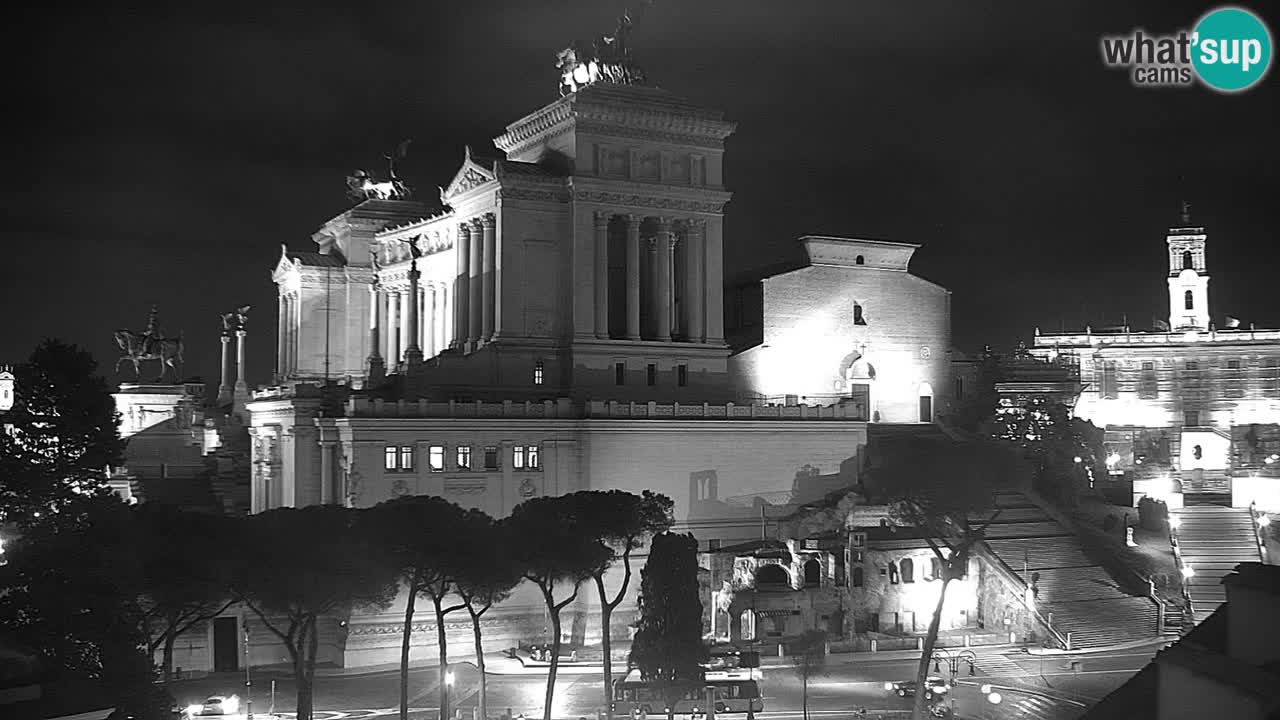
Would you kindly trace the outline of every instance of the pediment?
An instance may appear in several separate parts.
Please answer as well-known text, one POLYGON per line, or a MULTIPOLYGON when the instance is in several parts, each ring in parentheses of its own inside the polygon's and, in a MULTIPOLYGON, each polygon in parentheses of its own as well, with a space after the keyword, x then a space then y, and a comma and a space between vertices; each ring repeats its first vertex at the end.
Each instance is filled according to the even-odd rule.
POLYGON ((475 156, 468 145, 465 153, 464 162, 448 186, 441 190, 441 200, 446 203, 453 198, 486 183, 492 182, 496 179, 493 166, 485 167, 475 156))
POLYGON ((289 257, 287 246, 281 243, 282 253, 272 273, 272 280, 278 284, 281 280, 297 272, 297 268, 293 259, 289 257))

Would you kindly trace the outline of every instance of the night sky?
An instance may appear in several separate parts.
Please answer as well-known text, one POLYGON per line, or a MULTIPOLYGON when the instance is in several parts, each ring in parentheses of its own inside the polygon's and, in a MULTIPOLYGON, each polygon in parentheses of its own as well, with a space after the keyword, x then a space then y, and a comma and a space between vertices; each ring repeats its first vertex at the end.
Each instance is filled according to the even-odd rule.
MULTIPOLYGON (((1247 93, 1228 97, 1203 89, 1141 90, 1101 62, 1098 37, 1141 29, 1160 34, 1190 27, 1213 3, 1051 3, 658 0, 637 19, 631 44, 654 84, 716 109, 740 125, 726 148, 726 261, 731 275, 799 257, 798 235, 826 233, 922 244, 911 269, 953 291, 953 330, 958 347, 1006 346, 1044 330, 1120 324, 1124 312, 1135 330, 1168 313, 1163 235, 1185 197, 1208 232, 1212 314, 1280 327, 1274 279, 1280 266, 1277 71, 1247 93)), ((112 330, 145 327, 149 306, 159 305, 163 330, 187 339, 187 373, 217 382, 219 313, 250 303, 250 384, 268 382, 274 365, 276 293, 269 276, 284 242, 294 251, 312 250, 311 232, 347 207, 344 178, 355 167, 383 170, 381 156, 406 137, 415 140, 400 172, 432 203, 460 164, 465 143, 487 151, 506 125, 558 97, 555 51, 611 30, 627 0, 296 3, 266 0, 246 5, 212 3, 165 10, 113 6, 74 11, 37 3, 7 22, 6 160, 0 362, 23 360, 42 337, 54 335, 89 348, 109 373, 117 355, 112 330)), ((1252 4, 1276 34, 1280 13, 1252 4)))

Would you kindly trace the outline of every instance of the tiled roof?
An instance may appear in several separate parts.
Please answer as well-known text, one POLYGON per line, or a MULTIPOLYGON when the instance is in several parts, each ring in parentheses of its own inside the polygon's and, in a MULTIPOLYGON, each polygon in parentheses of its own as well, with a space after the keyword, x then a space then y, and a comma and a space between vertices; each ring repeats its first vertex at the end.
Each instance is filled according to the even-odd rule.
POLYGON ((292 260, 300 261, 302 265, 316 267, 342 267, 346 264, 339 255, 333 254, 326 254, 307 252, 289 252, 288 257, 292 260))

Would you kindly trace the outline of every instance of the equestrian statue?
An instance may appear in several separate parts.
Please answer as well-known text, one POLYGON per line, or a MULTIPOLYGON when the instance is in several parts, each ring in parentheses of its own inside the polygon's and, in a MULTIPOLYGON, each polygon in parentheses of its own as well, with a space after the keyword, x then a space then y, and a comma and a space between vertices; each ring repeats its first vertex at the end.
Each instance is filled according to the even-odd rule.
POLYGON ((146 330, 141 333, 126 329, 118 330, 113 334, 122 354, 117 362, 116 370, 119 374, 121 363, 132 362, 138 380, 141 381, 140 364, 146 361, 160 361, 162 371, 156 381, 163 383, 169 370, 173 371, 176 379, 178 372, 177 366, 183 363, 183 342, 181 330, 177 338, 165 338, 157 323, 157 309, 153 306, 151 310, 146 330))

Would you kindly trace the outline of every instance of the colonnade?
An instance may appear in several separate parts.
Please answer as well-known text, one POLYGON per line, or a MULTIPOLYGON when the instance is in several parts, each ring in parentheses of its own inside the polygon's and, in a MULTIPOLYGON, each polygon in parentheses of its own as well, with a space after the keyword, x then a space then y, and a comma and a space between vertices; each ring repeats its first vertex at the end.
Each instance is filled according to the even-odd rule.
MULTIPOLYGON (((625 262, 615 264, 625 271, 625 301, 621 310, 625 316, 624 339, 668 342, 675 338, 690 342, 723 343, 722 276, 722 239, 720 219, 654 217, 598 211, 594 215, 595 247, 594 335, 600 339, 611 338, 610 267, 610 226, 620 224, 625 233, 625 262), (650 230, 648 236, 642 238, 642 229, 650 230), (648 321, 642 326, 642 315, 648 321)), ((620 329, 623 323, 614 321, 612 325, 620 329)))
POLYGON ((447 281, 427 281, 381 287, 376 283, 370 287, 371 297, 370 327, 375 356, 389 359, 390 368, 404 360, 411 345, 416 344, 425 358, 433 357, 450 346, 454 335, 451 307, 454 303, 453 292, 447 281), (416 327, 417 333, 410 331, 416 327))
POLYGON ((295 372, 299 364, 299 333, 301 325, 301 305, 298 292, 287 292, 279 295, 278 306, 278 325, 277 374, 282 377, 295 372))

